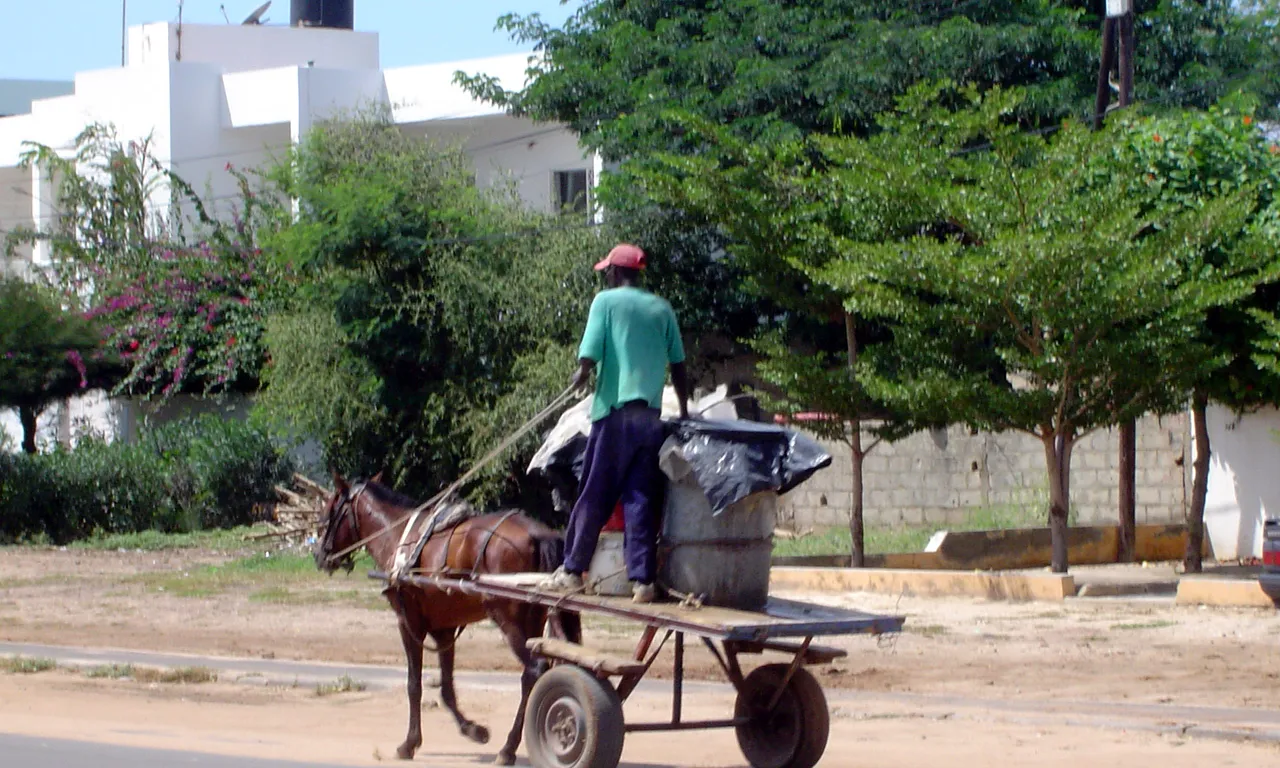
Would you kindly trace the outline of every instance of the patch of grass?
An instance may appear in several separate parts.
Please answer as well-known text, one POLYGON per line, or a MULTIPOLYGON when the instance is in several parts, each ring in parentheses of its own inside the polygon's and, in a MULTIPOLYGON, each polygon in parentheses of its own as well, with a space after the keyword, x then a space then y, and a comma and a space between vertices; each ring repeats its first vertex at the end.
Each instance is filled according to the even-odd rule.
POLYGON ((914 625, 907 623, 904 627, 904 631, 909 633, 922 635, 926 637, 935 637, 945 635, 948 631, 945 626, 937 625, 914 625))
MULTIPOLYGON (((868 525, 863 533, 866 554, 880 554, 922 552, 930 539, 936 532, 944 530, 954 531, 1001 530, 1043 526, 1047 524, 1045 503, 1030 503, 1024 504, 997 505, 970 509, 964 522, 956 524, 901 525, 896 526, 868 525)), ((815 532, 792 539, 775 539, 773 552, 775 556, 847 555, 851 548, 851 537, 847 528, 842 527, 815 532)), ((1069 523, 1075 525, 1075 510, 1069 516, 1069 523)))
POLYGON ((333 682, 317 684, 315 691, 316 695, 320 697, 339 694, 357 692, 364 692, 367 688, 367 684, 362 681, 356 680, 347 675, 344 675, 333 682))
POLYGON ((143 667, 134 667, 130 676, 137 682, 148 683, 179 684, 196 684, 213 682, 217 680, 217 673, 207 667, 182 667, 167 669, 159 669, 143 667))
POLYGON ((87 677, 93 679, 118 679, 133 678, 135 671, 133 665, 129 664, 117 664, 114 663, 87 668, 82 672, 87 677))
MULTIPOLYGON (((240 558, 220 565, 206 566, 183 572, 157 572, 141 574, 133 577, 129 581, 142 584, 151 590, 181 597, 206 597, 237 588, 258 588, 250 598, 262 602, 296 602, 305 603, 328 602, 327 598, 300 597, 289 588, 312 583, 317 585, 325 583, 326 576, 315 568, 312 558, 308 555, 291 552, 263 552, 240 558)), ((356 572, 373 568, 372 559, 363 554, 356 561, 356 572)), ((323 590, 306 590, 303 594, 323 594, 323 590)))
POLYGON ((219 529, 181 533, 164 533, 153 530, 124 534, 98 535, 71 543, 67 546, 72 549, 97 550, 132 550, 155 551, 198 548, 207 549, 234 550, 246 548, 245 535, 260 530, 254 527, 243 526, 229 529, 219 529))
POLYGON ((57 667, 56 661, 50 658, 36 657, 10 656, 0 660, 0 670, 13 674, 32 674, 51 670, 57 667))
POLYGON ((1157 629, 1176 626, 1176 621, 1159 620, 1158 621, 1131 623, 1126 623, 1112 624, 1111 630, 1140 630, 1157 629))

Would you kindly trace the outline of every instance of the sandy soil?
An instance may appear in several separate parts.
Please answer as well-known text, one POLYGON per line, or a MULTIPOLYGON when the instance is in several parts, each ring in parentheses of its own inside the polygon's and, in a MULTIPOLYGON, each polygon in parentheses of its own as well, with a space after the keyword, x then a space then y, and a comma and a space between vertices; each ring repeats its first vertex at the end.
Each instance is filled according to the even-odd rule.
MULTIPOLYGON (((306 689, 256 689, 230 684, 147 686, 127 681, 87 680, 64 671, 26 676, 0 675, 0 725, 7 731, 52 738, 69 738, 153 748, 355 765, 374 765, 390 760, 403 728, 402 696, 397 692, 343 694, 321 698, 306 689)), ((1174 736, 1117 730, 1090 730, 1055 724, 1034 725, 997 719, 981 722, 920 715, 910 710, 879 707, 856 715, 836 709, 823 766, 870 768, 904 768, 935 764, 977 767, 1063 768, 1096 765, 1158 766, 1165 768, 1274 765, 1280 756, 1276 746, 1189 740, 1174 736)), ((739 766, 744 763, 730 731, 629 736, 623 756, 623 766, 739 766)), ((447 714, 430 702, 423 718, 428 741, 415 762, 445 768, 490 764, 496 745, 477 746, 459 737, 447 714)), ((509 695, 476 690, 467 696, 467 713, 501 733, 509 725, 514 703, 509 695)), ((688 717, 723 716, 729 697, 710 695, 689 703, 688 717)), ((628 703, 628 718, 657 718, 665 714, 666 702, 643 696, 628 703)))
MULTIPOLYGON (((1097 700, 1280 709, 1280 613, 1179 608, 1165 602, 1078 600, 1062 604, 1018 604, 955 599, 917 599, 853 593, 847 596, 802 595, 806 599, 907 616, 907 631, 890 638, 847 637, 831 643, 849 649, 850 657, 818 671, 826 687, 1009 699, 1097 700)), ((317 574, 267 575, 250 583, 219 584, 215 590, 183 590, 184 576, 228 556, 200 551, 153 553, 0 549, 0 640, 268 658, 398 664, 403 660, 392 616, 380 603, 377 585, 358 574, 326 578, 317 574)), ((468 631, 459 644, 459 666, 472 669, 517 669, 495 628, 483 624, 468 631)), ((587 644, 620 653, 630 650, 638 634, 637 628, 621 621, 588 621, 587 644)), ((688 663, 694 676, 718 677, 714 661, 700 646, 690 645, 688 663)))

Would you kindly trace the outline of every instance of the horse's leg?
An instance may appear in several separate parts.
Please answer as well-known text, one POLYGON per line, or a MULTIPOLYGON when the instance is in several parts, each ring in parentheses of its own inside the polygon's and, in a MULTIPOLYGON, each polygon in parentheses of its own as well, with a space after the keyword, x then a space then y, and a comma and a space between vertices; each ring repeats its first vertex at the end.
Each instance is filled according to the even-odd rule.
POLYGON ((507 766, 515 763, 515 753, 521 741, 527 702, 533 686, 546 668, 546 662, 540 658, 536 658, 528 651, 526 644, 529 639, 541 636, 547 619, 547 613, 544 608, 524 604, 508 603, 491 611, 491 617, 498 623, 512 651, 521 662, 523 669, 521 677, 521 696, 512 727, 505 744, 496 758, 497 764, 507 766))
POLYGON ((403 606, 403 602, 397 598, 392 600, 397 609, 401 637, 407 661, 407 691, 409 711, 409 725, 405 740, 397 749, 397 755, 400 759, 411 760, 422 743, 421 726, 422 671, 423 651, 421 629, 411 627, 409 617, 403 606))
POLYGON ((441 682, 441 696, 443 704, 453 715, 462 734, 473 741, 482 744, 488 743, 490 736, 486 728, 466 718, 458 709, 453 677, 457 629, 443 629, 430 632, 437 647, 437 652, 441 682))

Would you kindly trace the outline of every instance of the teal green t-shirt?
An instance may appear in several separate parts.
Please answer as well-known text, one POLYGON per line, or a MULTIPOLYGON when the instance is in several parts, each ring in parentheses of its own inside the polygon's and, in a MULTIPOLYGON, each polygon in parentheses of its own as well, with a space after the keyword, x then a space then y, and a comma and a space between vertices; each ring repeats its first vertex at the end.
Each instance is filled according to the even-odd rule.
POLYGON ((593 422, 603 418, 620 405, 637 400, 643 400, 660 409, 668 364, 683 363, 685 355, 676 315, 668 302, 639 288, 621 287, 602 291, 593 299, 578 356, 596 362, 596 389, 590 416, 593 422))

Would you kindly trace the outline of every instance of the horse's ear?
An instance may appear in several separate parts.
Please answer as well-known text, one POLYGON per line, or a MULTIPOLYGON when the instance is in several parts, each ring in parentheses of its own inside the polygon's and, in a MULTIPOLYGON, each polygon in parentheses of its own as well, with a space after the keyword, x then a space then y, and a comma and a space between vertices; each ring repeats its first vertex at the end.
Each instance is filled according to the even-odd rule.
POLYGON ((346 493, 349 487, 346 481, 336 469, 332 471, 335 491, 338 493, 346 493))
POLYGON ((381 484, 383 481, 383 477, 385 470, 381 470, 370 479, 374 483, 381 484))

